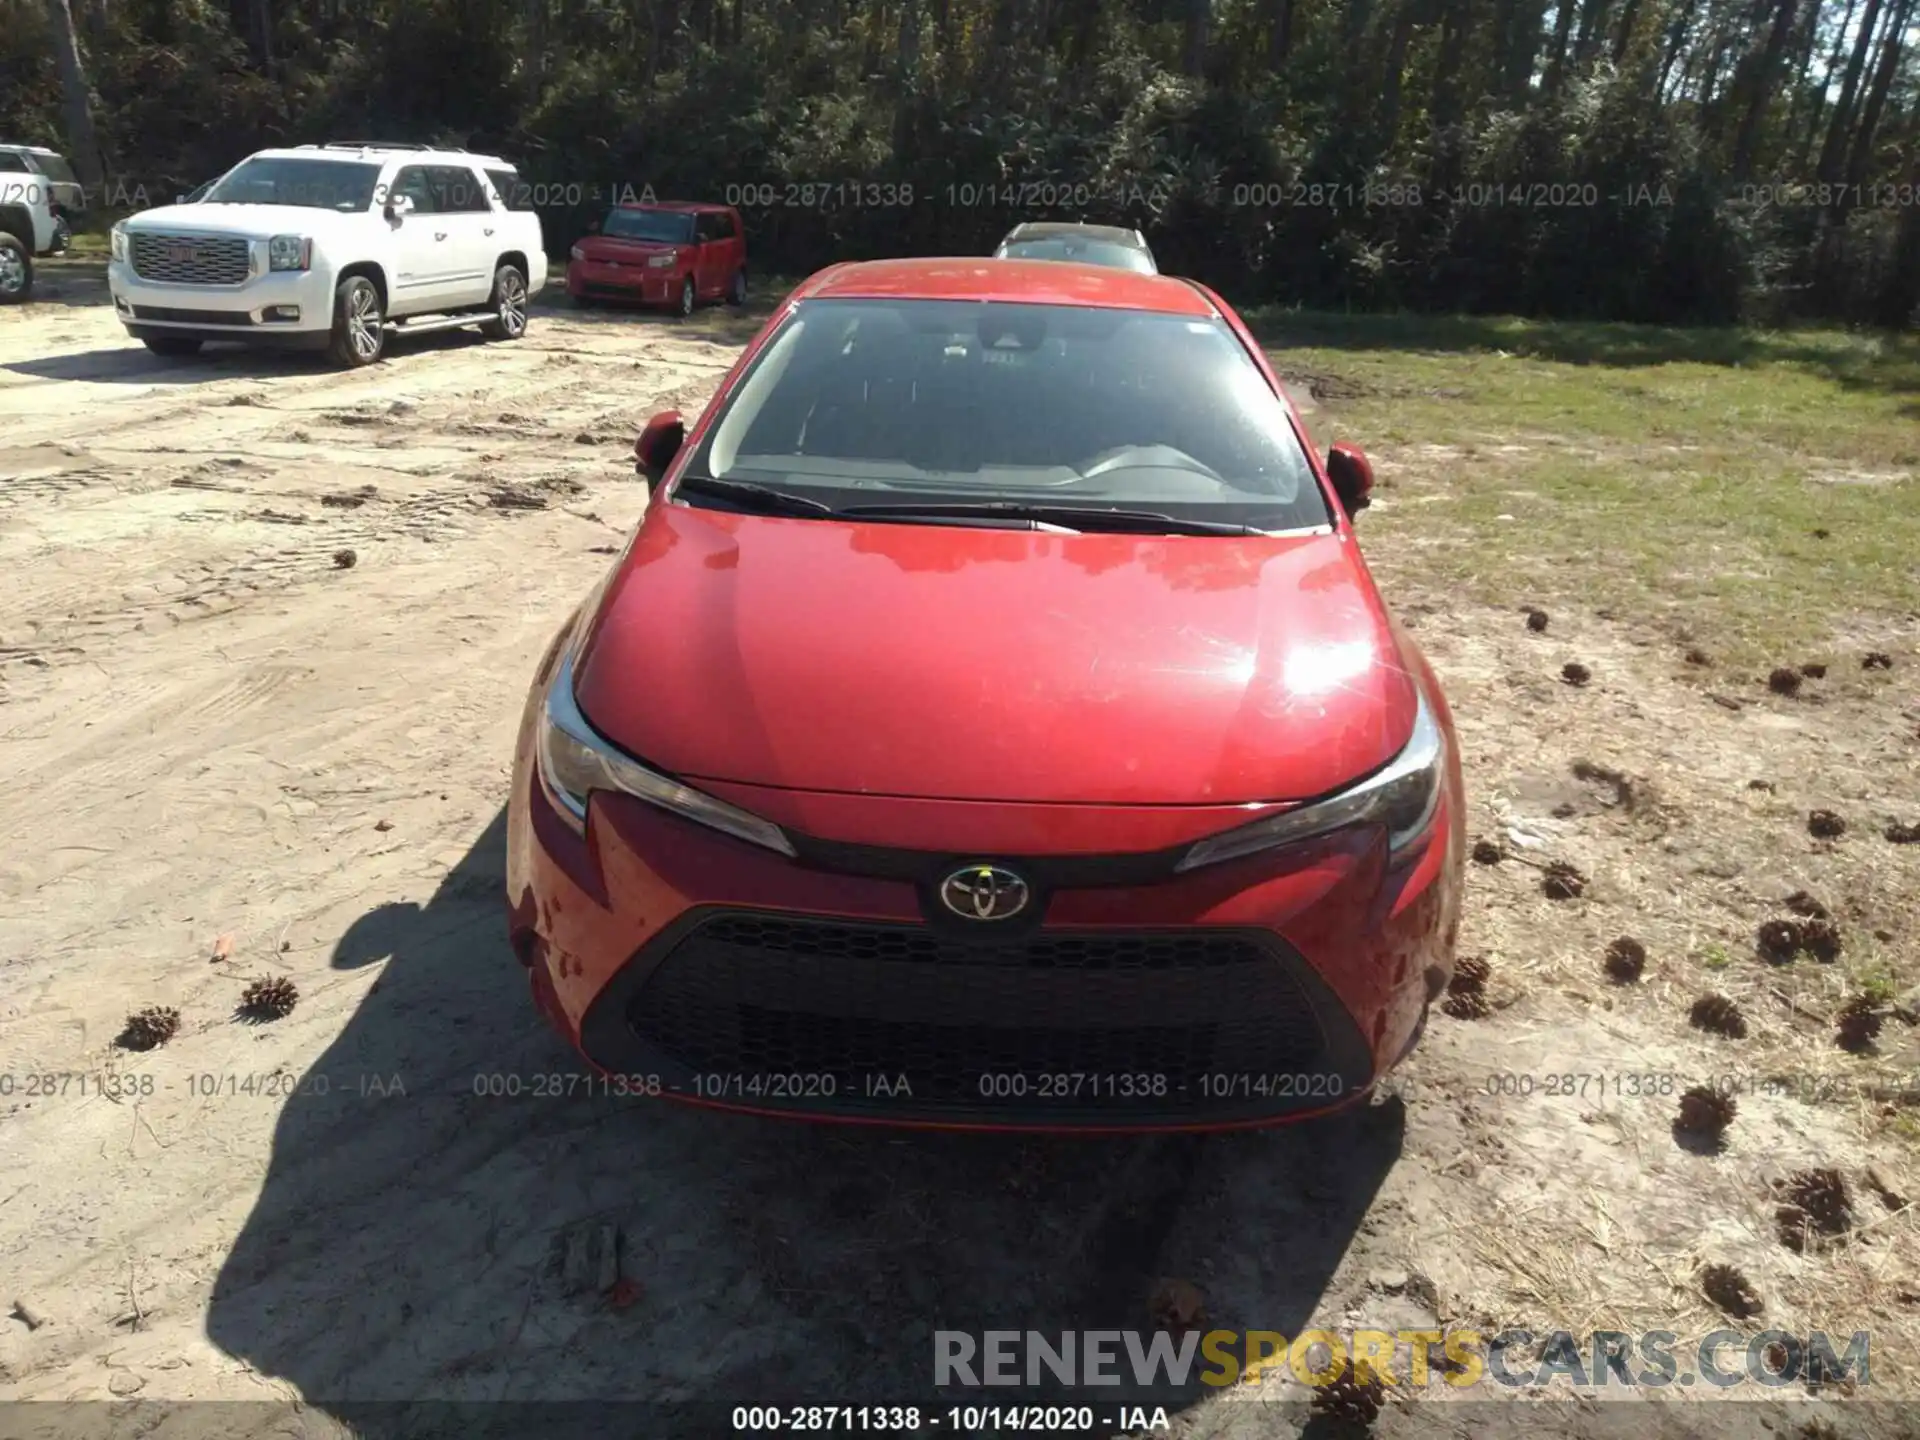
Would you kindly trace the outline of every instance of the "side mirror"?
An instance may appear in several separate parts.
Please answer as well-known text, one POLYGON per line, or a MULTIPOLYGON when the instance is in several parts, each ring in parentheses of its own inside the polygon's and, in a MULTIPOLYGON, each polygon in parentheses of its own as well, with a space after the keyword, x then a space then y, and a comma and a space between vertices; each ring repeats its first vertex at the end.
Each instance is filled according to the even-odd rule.
POLYGON ((407 214, 413 211, 414 203, 410 196, 404 195, 393 195, 387 202, 384 213, 387 219, 397 221, 407 214))
POLYGON ((637 471, 652 484, 657 485, 679 452, 685 440, 685 427, 682 415, 677 411, 667 411, 654 416, 647 424, 638 439, 635 449, 637 471))
POLYGON ((1350 518, 1369 506, 1374 479, 1370 462, 1358 447, 1343 442, 1331 446, 1327 460, 1327 472, 1336 492, 1350 518))

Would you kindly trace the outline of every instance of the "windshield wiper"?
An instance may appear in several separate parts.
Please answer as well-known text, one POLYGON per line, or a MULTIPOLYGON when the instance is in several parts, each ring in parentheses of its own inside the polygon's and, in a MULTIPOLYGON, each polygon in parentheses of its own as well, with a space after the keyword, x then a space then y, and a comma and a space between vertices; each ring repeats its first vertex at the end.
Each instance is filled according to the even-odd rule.
POLYGON ((986 517, 1033 520, 1083 531, 1111 531, 1135 533, 1193 535, 1259 535, 1267 532, 1245 524, 1181 518, 1153 511, 996 501, 984 502, 863 504, 844 508, 836 513, 847 518, 986 517))
POLYGON ((831 506, 809 498, 756 483, 726 480, 698 475, 683 475, 675 486, 675 494, 685 491, 709 495, 731 501, 743 507, 764 513, 797 516, 827 516, 839 514, 831 506))

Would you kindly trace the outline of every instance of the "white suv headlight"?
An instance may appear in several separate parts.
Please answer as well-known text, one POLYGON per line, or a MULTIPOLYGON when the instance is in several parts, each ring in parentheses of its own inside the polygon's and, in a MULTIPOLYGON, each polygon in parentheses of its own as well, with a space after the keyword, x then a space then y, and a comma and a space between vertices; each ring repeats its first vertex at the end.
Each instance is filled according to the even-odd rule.
POLYGON ((1390 853, 1402 850, 1425 832, 1439 804, 1447 746, 1424 693, 1416 686, 1418 704, 1412 736, 1394 760, 1366 780, 1332 796, 1197 842, 1174 868, 1180 872, 1290 844, 1354 826, 1381 825, 1387 829, 1390 853))
POLYGON ((126 263, 128 258, 128 237, 124 222, 116 222, 110 230, 110 257, 115 262, 126 263))
POLYGON ((278 235, 271 238, 268 243, 269 269, 273 271, 305 271, 310 269, 312 241, 306 237, 291 235, 278 235))
POLYGON ((791 857, 797 852, 778 826, 652 770, 621 751, 594 730, 574 700, 573 644, 571 640, 551 679, 543 707, 537 750, 538 769, 546 792, 577 831, 584 828, 589 797, 595 790, 623 793, 716 830, 791 857))
POLYGON ((649 268, 670 268, 675 264, 678 257, 674 254, 662 254, 649 257, 647 264, 649 268))

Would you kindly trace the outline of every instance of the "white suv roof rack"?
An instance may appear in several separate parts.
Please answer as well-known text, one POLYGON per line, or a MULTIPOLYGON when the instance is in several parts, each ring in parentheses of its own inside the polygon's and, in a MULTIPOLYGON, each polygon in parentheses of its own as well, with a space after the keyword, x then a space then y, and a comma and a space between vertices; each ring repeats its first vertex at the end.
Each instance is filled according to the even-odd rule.
POLYGON ((498 156, 476 152, 456 147, 438 147, 407 143, 367 142, 327 142, 323 143, 307 143, 290 147, 271 147, 266 153, 331 152, 360 155, 401 154, 418 154, 424 156, 458 157, 464 161, 492 169, 518 170, 514 163, 498 156))

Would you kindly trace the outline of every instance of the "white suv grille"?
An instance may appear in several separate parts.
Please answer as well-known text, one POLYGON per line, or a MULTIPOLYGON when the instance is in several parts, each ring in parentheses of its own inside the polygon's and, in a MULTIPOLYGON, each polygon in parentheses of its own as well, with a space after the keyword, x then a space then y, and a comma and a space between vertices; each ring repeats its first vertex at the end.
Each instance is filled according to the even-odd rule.
POLYGON ((249 277, 251 263, 249 242, 239 238, 194 236, 136 232, 130 235, 132 269, 141 279, 163 283, 238 286, 249 277))

